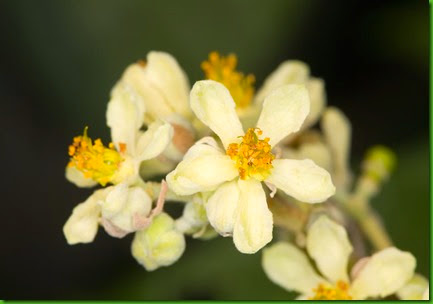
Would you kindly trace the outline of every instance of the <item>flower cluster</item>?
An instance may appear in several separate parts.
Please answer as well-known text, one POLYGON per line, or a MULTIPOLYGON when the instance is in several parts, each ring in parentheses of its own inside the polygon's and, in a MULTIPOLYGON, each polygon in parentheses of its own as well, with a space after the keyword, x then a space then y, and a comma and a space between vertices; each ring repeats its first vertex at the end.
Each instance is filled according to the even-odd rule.
POLYGON ((299 292, 302 299, 335 300, 378 298, 396 295, 403 299, 419 299, 428 297, 428 282, 415 272, 416 260, 410 253, 399 250, 392 243, 378 215, 368 203, 377 194, 394 167, 395 157, 389 149, 380 146, 371 148, 363 162, 361 175, 355 179, 350 169, 349 160, 351 129, 349 121, 339 109, 326 106, 324 81, 311 76, 307 65, 299 61, 284 61, 264 82, 261 88, 254 89, 255 76, 237 71, 237 57, 233 54, 224 57, 213 51, 201 65, 205 77, 190 87, 186 74, 171 55, 161 52, 149 52, 147 58, 129 66, 112 89, 106 112, 107 124, 111 132, 111 142, 104 146, 101 139, 92 140, 87 125, 82 135, 74 137, 68 151, 69 161, 66 167, 66 178, 79 187, 99 187, 84 202, 75 207, 63 230, 68 244, 88 243, 94 240, 100 226, 112 237, 121 238, 130 233, 135 233, 131 247, 132 256, 148 271, 173 264, 182 256, 186 246, 185 236, 207 240, 217 236, 231 237, 237 250, 246 254, 255 254, 275 239, 263 252, 263 268, 269 279, 286 289, 299 292), (175 218, 166 211, 165 203, 184 202, 183 216, 175 218), (360 232, 369 240, 374 251, 371 256, 365 255, 366 247, 360 242, 351 244, 351 236, 360 239, 360 232))

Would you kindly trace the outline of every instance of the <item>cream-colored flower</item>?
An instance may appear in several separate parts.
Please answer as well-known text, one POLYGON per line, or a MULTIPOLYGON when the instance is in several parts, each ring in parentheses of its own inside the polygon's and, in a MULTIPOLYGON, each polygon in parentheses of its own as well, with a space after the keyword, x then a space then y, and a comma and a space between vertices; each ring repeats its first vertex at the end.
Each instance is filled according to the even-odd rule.
POLYGON ((310 227, 307 234, 306 246, 308 254, 315 262, 317 268, 323 276, 319 275, 305 253, 290 243, 279 242, 264 250, 263 254, 262 263, 265 272, 272 281, 287 290, 299 292, 302 299, 329 300, 362 300, 368 298, 382 298, 395 293, 413 276, 416 263, 415 259, 410 253, 401 251, 393 247, 388 248, 374 254, 369 258, 360 260, 352 269, 352 278, 349 280, 348 269, 348 262, 352 249, 345 229, 325 216, 321 216, 310 227))
POLYGON ((268 243, 272 238, 273 219, 267 206, 266 197, 261 181, 271 184, 299 200, 308 203, 316 203, 324 201, 333 194, 335 190, 328 172, 319 167, 310 160, 275 159, 271 149, 284 137, 300 128, 309 110, 309 102, 307 90, 301 85, 289 85, 278 88, 269 95, 264 102, 262 111, 257 124, 257 128, 250 128, 245 134, 235 110, 235 104, 228 90, 220 83, 210 80, 196 82, 192 90, 190 98, 191 108, 200 120, 217 134, 222 141, 225 151, 220 149, 216 141, 208 136, 191 147, 177 167, 167 177, 168 186, 179 195, 189 195, 200 192, 214 192, 205 205, 210 224, 222 235, 233 235, 234 242, 239 251, 246 253, 254 253, 268 243))
POLYGON ((154 219, 149 227, 143 230, 136 232, 131 248, 132 255, 147 271, 152 271, 162 266, 169 266, 178 260, 183 253, 185 248, 185 240, 183 234, 176 230, 173 219, 165 213, 162 213, 154 219))
POLYGON ((421 275, 416 273, 404 286, 397 291, 398 297, 403 300, 429 300, 429 283, 427 279, 421 275))

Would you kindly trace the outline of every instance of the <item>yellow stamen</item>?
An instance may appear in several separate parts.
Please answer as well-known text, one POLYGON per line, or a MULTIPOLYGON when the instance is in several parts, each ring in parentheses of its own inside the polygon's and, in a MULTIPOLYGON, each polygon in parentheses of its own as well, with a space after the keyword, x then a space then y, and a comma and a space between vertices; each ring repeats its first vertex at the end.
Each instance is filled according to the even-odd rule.
POLYGON ((331 286, 322 284, 319 284, 318 287, 313 289, 313 292, 315 292, 314 296, 309 298, 309 300, 352 300, 353 298, 349 295, 348 290, 349 292, 349 284, 341 280, 337 282, 335 286, 331 286))
MULTIPOLYGON (((81 136, 74 137, 73 142, 69 147, 68 152, 71 161, 68 163, 68 167, 75 167, 82 172, 86 178, 90 178, 98 182, 103 186, 112 181, 112 179, 123 159, 120 154, 120 153, 115 150, 114 146, 111 142, 108 147, 103 146, 101 139, 96 139, 92 144, 92 139, 87 136, 87 126, 81 136)), ((120 144, 122 154, 126 148, 126 144, 120 144)))
POLYGON ((255 77, 251 74, 245 75, 235 69, 237 65, 237 58, 235 54, 230 54, 226 57, 220 56, 218 52, 211 52, 209 55, 208 60, 202 62, 201 67, 205 74, 205 78, 221 82, 229 90, 237 106, 241 108, 247 107, 251 102, 254 92, 254 87, 255 77))
POLYGON ((259 139, 257 135, 262 135, 262 131, 257 128, 249 128, 246 133, 242 138, 242 142, 239 144, 235 143, 231 143, 228 147, 226 152, 235 162, 239 172, 240 178, 244 180, 253 177, 259 180, 264 180, 270 173, 270 171, 273 167, 272 162, 275 158, 271 151, 271 147, 269 144, 269 138, 259 139))

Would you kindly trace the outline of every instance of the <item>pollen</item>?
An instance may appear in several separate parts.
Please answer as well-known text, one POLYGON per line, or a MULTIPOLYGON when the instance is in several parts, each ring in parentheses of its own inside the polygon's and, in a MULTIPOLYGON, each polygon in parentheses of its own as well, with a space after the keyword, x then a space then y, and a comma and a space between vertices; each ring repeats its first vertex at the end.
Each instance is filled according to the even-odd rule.
POLYGON ((231 143, 228 147, 226 153, 234 161, 239 172, 239 176, 243 180, 253 177, 261 181, 268 177, 272 168, 273 168, 272 163, 276 156, 271 152, 271 147, 269 143, 269 138, 259 139, 259 136, 262 135, 262 131, 258 128, 249 128, 246 133, 242 138, 242 142, 240 144, 236 143, 231 143))
POLYGON ((250 104, 254 93, 254 87, 255 77, 251 74, 246 75, 236 70, 237 62, 237 58, 235 54, 230 54, 227 56, 220 56, 218 52, 211 52, 208 57, 208 60, 202 62, 201 67, 204 72, 207 79, 218 81, 224 85, 229 91, 236 104, 240 108, 245 108, 250 104))
POLYGON ((318 287, 313 289, 313 291, 315 294, 314 296, 309 298, 309 300, 352 300, 352 298, 349 294, 349 284, 341 280, 337 282, 335 286, 327 286, 323 284, 319 284, 318 287))
MULTIPOLYGON (((87 126, 84 130, 83 135, 74 137, 73 142, 69 147, 68 152, 70 159, 67 167, 75 167, 84 174, 85 178, 90 178, 98 182, 103 186, 112 181, 114 175, 118 169, 123 159, 120 153, 115 148, 111 142, 107 147, 103 145, 101 139, 97 139, 92 143, 92 139, 87 136, 87 126)), ((122 154, 126 148, 126 144, 120 144, 122 154)))

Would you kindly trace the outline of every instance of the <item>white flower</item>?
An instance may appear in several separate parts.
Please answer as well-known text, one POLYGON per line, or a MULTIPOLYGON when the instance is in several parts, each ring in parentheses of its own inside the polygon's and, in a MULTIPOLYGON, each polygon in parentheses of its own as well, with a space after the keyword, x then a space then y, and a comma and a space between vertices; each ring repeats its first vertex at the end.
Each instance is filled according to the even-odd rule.
POLYGON ((154 219, 149 227, 143 230, 136 232, 131 248, 132 255, 139 263, 143 265, 146 270, 152 271, 162 266, 169 266, 178 260, 183 253, 185 248, 185 240, 183 234, 175 229, 174 221, 170 216, 165 213, 162 213, 154 219))
POLYGON ((218 135, 222 142, 226 151, 221 150, 215 140, 209 137, 202 139, 191 147, 177 167, 167 177, 168 186, 179 195, 189 195, 200 192, 214 191, 206 205, 207 216, 212 226, 222 235, 233 235, 235 245, 242 253, 255 253, 272 239, 273 219, 267 205, 265 193, 261 185, 261 181, 271 184, 302 202, 315 203, 322 202, 332 195, 335 190, 328 172, 319 167, 310 160, 275 159, 270 149, 287 135, 299 129, 309 111, 308 93, 303 85, 289 85, 278 88, 269 95, 264 102, 261 114, 255 129, 250 128, 245 134, 235 110, 235 104, 228 90, 218 82, 208 80, 197 82, 192 89, 190 99, 191 107, 198 118, 218 135), (265 139, 259 139, 262 134, 265 139))
POLYGON ((362 259, 352 268, 352 280, 349 279, 348 270, 348 262, 352 249, 345 229, 325 216, 320 216, 312 225, 307 234, 307 251, 309 255, 315 262, 317 268, 323 276, 318 274, 305 253, 290 243, 283 242, 277 243, 265 249, 263 253, 262 264, 265 272, 272 281, 287 290, 299 292, 301 299, 344 300, 354 299, 361 300, 368 298, 385 297, 394 293, 400 288, 413 276, 416 262, 415 258, 410 253, 401 251, 393 247, 388 248, 374 254, 367 259, 362 259))

